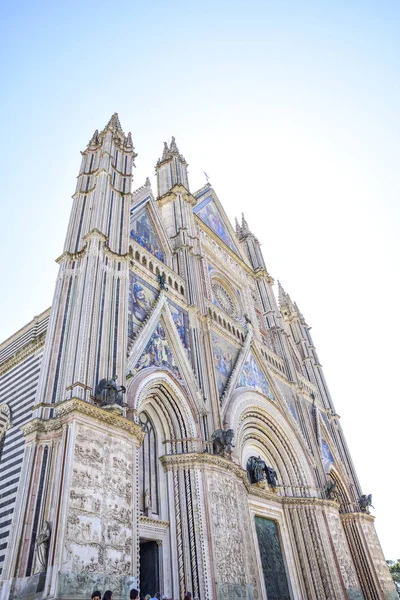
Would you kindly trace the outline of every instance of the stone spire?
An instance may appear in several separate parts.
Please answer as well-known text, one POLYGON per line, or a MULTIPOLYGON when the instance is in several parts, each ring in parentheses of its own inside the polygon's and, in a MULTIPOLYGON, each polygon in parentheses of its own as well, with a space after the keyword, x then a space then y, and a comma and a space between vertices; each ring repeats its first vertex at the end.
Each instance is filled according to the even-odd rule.
POLYGON ((244 216, 244 213, 242 213, 242 223, 241 228, 243 237, 244 236, 249 234, 252 232, 250 232, 248 224, 244 216))
POLYGON ((151 182, 149 177, 147 177, 145 181, 145 182, 144 186, 150 188, 151 188, 151 182))
POLYGON ((176 143, 175 137, 172 137, 169 147, 166 141, 164 144, 162 158, 158 160, 155 167, 157 176, 158 188, 158 196, 160 197, 169 192, 175 185, 180 184, 184 186, 189 192, 189 187, 187 169, 188 165, 184 157, 180 152, 176 143))
POLYGON ((107 129, 111 129, 115 131, 119 131, 119 132, 123 133, 119 118, 118 113, 114 113, 105 127, 103 131, 107 129))
POLYGON ((241 228, 238 221, 237 217, 235 217, 235 230, 238 237, 240 237, 241 233, 241 228))

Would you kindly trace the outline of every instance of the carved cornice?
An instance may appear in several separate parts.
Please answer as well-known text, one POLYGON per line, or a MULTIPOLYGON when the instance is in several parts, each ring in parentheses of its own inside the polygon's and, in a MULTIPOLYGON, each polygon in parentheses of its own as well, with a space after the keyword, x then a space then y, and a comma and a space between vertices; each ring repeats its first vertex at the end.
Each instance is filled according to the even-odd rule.
POLYGON ((164 467, 167 471, 174 469, 199 468, 202 469, 208 466, 212 468, 214 467, 218 467, 226 471, 229 471, 245 482, 247 484, 247 476, 245 471, 235 463, 219 455, 214 455, 207 453, 188 453, 186 454, 177 454, 163 455, 160 459, 164 467))
POLYGON ((169 521, 165 520, 160 520, 145 516, 141 515, 139 520, 139 524, 141 525, 154 527, 158 529, 167 529, 170 525, 169 521))
POLYGON ((340 514, 340 517, 342 521, 363 521, 363 520, 372 522, 376 521, 374 516, 367 513, 359 512, 353 512, 351 513, 344 513, 340 514))
POLYGON ((74 398, 54 405, 55 409, 55 418, 46 420, 37 418, 31 421, 21 428, 25 437, 26 436, 36 431, 40 433, 46 433, 54 431, 61 428, 67 417, 69 417, 74 413, 78 413, 95 419, 105 424, 126 432, 136 437, 141 445, 144 438, 145 434, 140 426, 126 418, 90 403, 76 398, 74 398))
POLYGON ((255 497, 284 505, 291 509, 302 507, 313 507, 330 508, 339 511, 340 506, 338 502, 331 500, 323 499, 316 497, 307 497, 281 496, 267 489, 263 489, 249 483, 246 472, 238 465, 222 456, 205 453, 199 454, 191 453, 189 454, 175 454, 162 456, 160 460, 167 471, 175 469, 185 469, 190 468, 194 469, 217 468, 230 472, 242 481, 249 495, 255 497))
POLYGON ((44 346, 46 334, 46 331, 45 331, 37 337, 31 342, 18 351, 13 355, 2 363, 0 367, 0 376, 1 376, 16 366, 30 355, 34 353, 44 346))

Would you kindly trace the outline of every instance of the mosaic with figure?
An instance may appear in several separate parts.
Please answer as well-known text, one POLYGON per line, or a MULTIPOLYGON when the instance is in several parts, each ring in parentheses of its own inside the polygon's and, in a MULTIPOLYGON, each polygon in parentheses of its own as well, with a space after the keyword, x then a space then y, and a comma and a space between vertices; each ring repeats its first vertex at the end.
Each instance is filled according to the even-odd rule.
POLYGON ((239 253, 228 230, 213 200, 212 196, 209 196, 197 206, 195 207, 194 211, 209 228, 220 237, 223 242, 236 253, 239 253))
POLYGON ((157 290, 148 284, 132 271, 130 273, 130 279, 128 305, 128 337, 132 338, 134 333, 146 318, 155 302, 158 296, 157 290))
POLYGON ((159 237, 152 222, 146 207, 143 208, 131 216, 131 229, 130 234, 133 239, 157 258, 162 261, 165 262, 165 257, 159 237))
POLYGON ((180 337, 185 348, 190 354, 189 322, 187 312, 183 310, 174 303, 169 300, 169 307, 174 321, 180 337))
POLYGON ((212 344, 213 360, 217 382, 218 390, 221 397, 234 367, 238 355, 239 349, 223 338, 215 334, 212 334, 212 344))
POLYGON ((270 390, 270 387, 264 375, 258 365, 253 355, 251 353, 249 357, 245 363, 242 372, 236 387, 251 387, 264 394, 273 400, 275 400, 270 390))
POLYGON ((146 346, 142 355, 135 366, 135 371, 138 372, 146 368, 153 367, 158 367, 167 369, 169 371, 184 385, 180 371, 167 338, 166 332, 161 322, 157 326, 146 346))
POLYGON ((334 462, 334 460, 328 445, 326 441, 323 439, 321 439, 321 449, 322 461, 324 468, 325 472, 327 473, 329 472, 331 467, 334 462))

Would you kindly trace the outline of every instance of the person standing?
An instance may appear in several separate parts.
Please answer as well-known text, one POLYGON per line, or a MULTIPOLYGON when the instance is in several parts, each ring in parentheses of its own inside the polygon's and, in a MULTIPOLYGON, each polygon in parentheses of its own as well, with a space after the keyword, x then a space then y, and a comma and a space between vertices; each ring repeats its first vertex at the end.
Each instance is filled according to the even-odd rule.
POLYGON ((103 598, 103 600, 112 600, 113 592, 109 590, 108 590, 104 593, 103 598))
POLYGON ((139 598, 139 594, 138 590, 134 589, 130 590, 130 600, 135 600, 139 598))
POLYGON ((93 600, 101 600, 101 592, 97 590, 92 593, 91 598, 93 600))

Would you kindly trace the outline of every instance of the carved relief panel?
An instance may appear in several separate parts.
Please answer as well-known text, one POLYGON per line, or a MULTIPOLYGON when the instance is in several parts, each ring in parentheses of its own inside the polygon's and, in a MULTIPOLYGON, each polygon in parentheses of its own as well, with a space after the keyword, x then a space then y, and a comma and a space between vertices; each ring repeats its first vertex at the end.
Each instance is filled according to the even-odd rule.
POLYGON ((126 576, 132 574, 132 563, 133 545, 132 541, 133 499, 133 448, 129 442, 121 438, 115 439, 110 435, 99 433, 83 426, 78 426, 74 449, 72 479, 69 491, 67 526, 63 556, 62 571, 73 573, 103 573, 126 576))
POLYGON ((329 512, 327 515, 328 524, 335 551, 343 580, 349 598, 353 600, 362 600, 363 596, 360 590, 359 583, 357 579, 349 548, 347 542, 341 522, 339 514, 336 512, 329 512))
POLYGON ((226 598, 249 599, 260 599, 259 584, 256 571, 256 564, 255 551, 251 537, 249 533, 251 530, 250 517, 247 500, 242 484, 233 477, 213 473, 208 475, 208 486, 210 497, 210 508, 213 543, 212 547, 218 593, 218 600, 222 600, 226 598))
POLYGON ((394 584, 384 557, 380 543, 376 533, 373 521, 368 519, 362 521, 362 529, 368 544, 369 550, 370 551, 374 566, 384 593, 385 600, 395 600, 397 596, 394 584))

